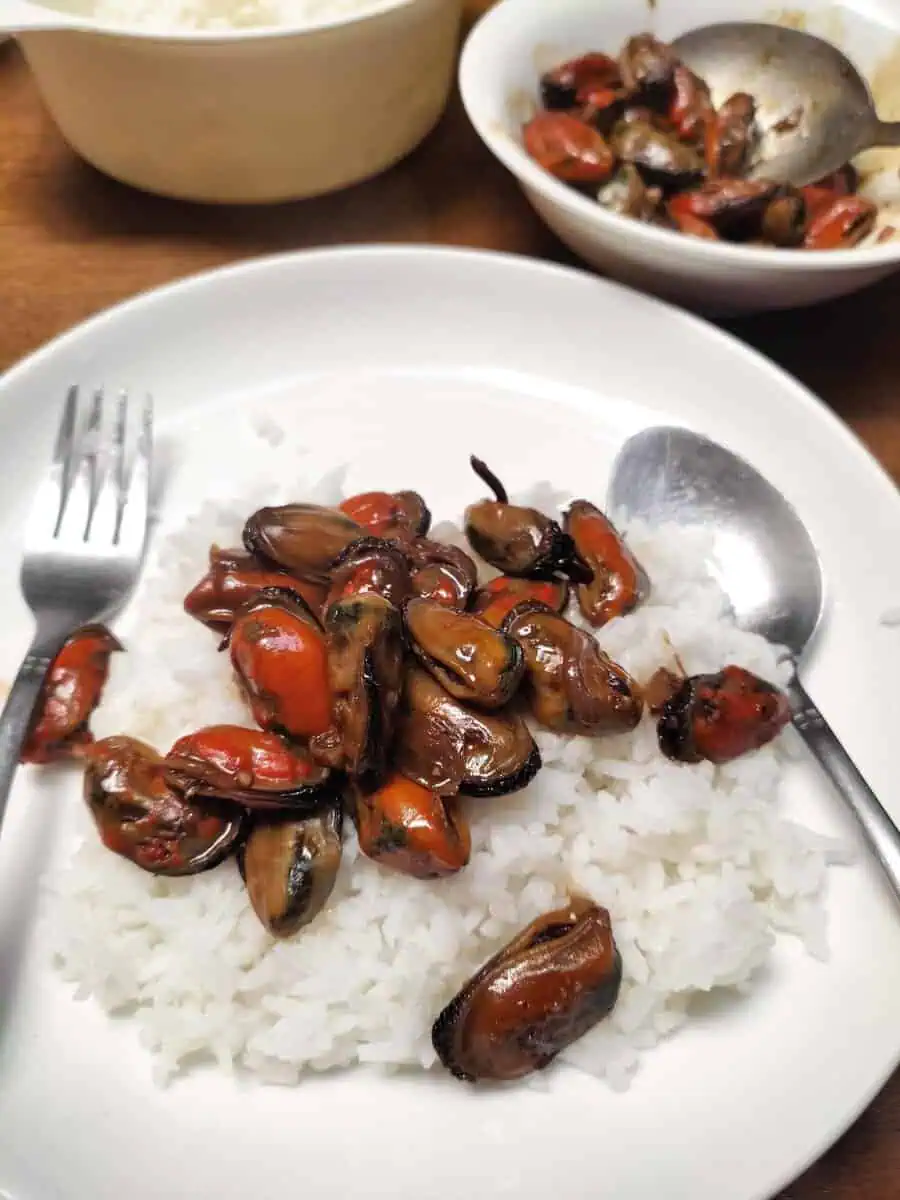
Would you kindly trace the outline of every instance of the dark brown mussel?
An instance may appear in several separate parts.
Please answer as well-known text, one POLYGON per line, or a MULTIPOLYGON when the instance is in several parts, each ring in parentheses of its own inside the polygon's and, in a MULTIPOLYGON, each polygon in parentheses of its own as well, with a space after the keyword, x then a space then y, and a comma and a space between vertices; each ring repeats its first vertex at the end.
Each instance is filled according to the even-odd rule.
POLYGON ((175 742, 165 759, 167 782, 188 798, 195 795, 232 800, 252 809, 285 809, 307 811, 321 804, 323 798, 335 790, 331 770, 314 761, 305 747, 263 731, 225 724, 204 727, 180 738, 175 742))
POLYGON ((585 899, 575 898, 565 908, 539 917, 485 964, 440 1013, 432 1028, 432 1044, 442 1064, 457 1078, 468 1081, 513 1081, 548 1066, 556 1056, 613 1012, 621 986, 622 966, 608 911, 585 899))
POLYGON ((339 510, 308 504, 289 504, 282 506, 261 508, 251 515, 244 526, 243 541, 248 551, 282 567, 293 574, 316 583, 327 583, 329 571, 336 558, 348 545, 365 534, 363 527, 339 510))
POLYGON ((704 759, 720 765, 769 743, 790 720, 791 710, 787 696, 776 687, 741 667, 730 665, 715 674, 697 675, 686 678, 664 703, 657 727, 658 741, 662 752, 671 759, 693 764, 704 759))
POLYGON ((807 224, 807 213, 805 199, 799 190, 787 188, 769 201, 763 213, 761 221, 761 237, 775 246, 789 248, 801 245, 805 236, 807 224))
POLYGON ((351 785, 350 800, 362 853, 373 860, 394 870, 421 879, 439 878, 456 873, 468 863, 471 850, 471 836, 468 823, 455 802, 399 774, 393 774, 376 790, 366 791, 351 785))
POLYGON ((475 551, 486 561, 505 574, 516 576, 546 578, 560 572, 576 577, 584 577, 571 540, 555 521, 533 508, 510 503, 507 491, 501 482, 481 460, 472 456, 469 460, 474 471, 494 493, 494 499, 480 501, 466 508, 464 525, 467 538, 475 551))
POLYGON ((509 576, 498 576, 481 587, 472 598, 471 612, 493 627, 499 630, 509 612, 519 604, 529 600, 541 602, 558 613, 566 608, 569 596, 569 583, 562 579, 543 580, 532 580, 509 576))
POLYGON ((325 592, 322 586, 299 580, 288 573, 269 566, 255 556, 239 549, 223 549, 214 545, 210 549, 208 570, 185 597, 184 608, 189 614, 216 631, 224 631, 229 627, 238 609, 256 596, 265 587, 289 587, 298 592, 314 611, 319 612, 324 600, 325 592))
POLYGON ((407 537, 423 536, 427 533, 431 523, 431 514, 422 496, 414 491, 407 490, 394 493, 375 491, 357 494, 340 503, 340 510, 376 537, 403 539, 407 537))
POLYGON ((571 505, 565 517, 565 529, 572 538, 581 560, 589 567, 592 577, 589 583, 578 584, 577 593, 579 605, 586 619, 598 627, 617 617, 630 612, 649 595, 650 585, 648 577, 612 524, 596 506, 585 500, 578 500, 571 505))
POLYGON ((540 89, 543 106, 548 110, 571 110, 601 89, 616 89, 621 82, 619 65, 615 59, 604 53, 591 52, 574 59, 565 61, 542 75, 540 81, 540 89))
POLYGON ((477 584, 477 569, 471 557, 458 547, 423 538, 418 538, 403 547, 410 565, 412 589, 415 595, 438 602, 447 607, 460 610, 465 608, 477 584))
POLYGON ((263 729, 283 734, 291 738, 310 738, 329 729, 331 724, 331 700, 327 641, 321 623, 299 594, 290 589, 266 588, 239 610, 220 648, 229 650, 236 676, 257 723, 263 729))
POLYGON ((404 605, 403 616, 411 647, 417 659, 453 697, 480 707, 491 709, 502 707, 511 699, 523 677, 525 666, 522 650, 514 640, 471 614, 454 611, 436 602, 414 597, 404 605))
POLYGON ((350 596, 332 605, 327 612, 325 623, 328 648, 328 671, 332 705, 331 727, 310 741, 310 750, 317 760, 345 770, 352 776, 381 776, 393 735, 395 716, 403 684, 404 650, 403 626, 399 611, 384 597, 372 594, 350 596))
POLYGON ((642 715, 642 702, 639 690, 629 675, 600 649, 594 637, 542 604, 526 602, 512 610, 504 623, 503 629, 517 641, 524 651, 532 713, 542 725, 557 732, 595 736, 629 731, 636 727, 642 715))
POLYGON ((376 594, 398 607, 412 594, 410 566, 406 555, 400 546, 377 537, 366 537, 350 544, 338 557, 332 569, 330 585, 327 596, 326 609, 335 603, 353 595, 376 594))
POLYGON ((295 934, 317 916, 325 905, 334 887, 342 857, 342 806, 335 802, 306 817, 274 817, 256 818, 238 856, 239 865, 252 906, 264 927, 275 937, 286 938, 295 934))
POLYGON ((237 806, 202 797, 188 798, 179 794, 167 783, 165 761, 151 746, 126 736, 114 736, 95 743, 85 751, 84 796, 105 846, 150 873, 171 876, 195 874, 216 866, 235 848, 243 831, 245 815, 237 806))
POLYGON ((665 189, 682 188, 700 180, 703 172, 703 160, 694 148, 678 139, 677 135, 662 130, 642 119, 618 122, 611 133, 611 145, 621 162, 633 164, 648 185, 655 185, 665 189))
POLYGON ((724 237, 739 240, 760 235, 766 210, 779 191, 779 185, 763 180, 719 179, 706 181, 698 187, 675 195, 668 202, 669 213, 679 224, 681 217, 689 215, 710 225, 724 237))
POLYGON ((659 103, 667 98, 672 88, 675 70, 680 63, 672 48, 649 33, 642 33, 627 39, 620 53, 619 62, 623 84, 628 92, 652 104, 659 103))
POLYGON ((728 98, 717 111, 713 119, 707 122, 705 136, 705 154, 709 179, 724 177, 740 178, 748 167, 758 140, 758 131, 756 123, 756 102, 749 93, 739 92, 728 98))
POLYGON ((515 714, 483 713, 467 706, 453 697, 428 673, 416 666, 408 670, 394 748, 394 761, 398 770, 423 786, 444 796, 451 796, 459 792, 475 796, 500 795, 523 788, 541 767, 540 753, 524 721, 515 714))

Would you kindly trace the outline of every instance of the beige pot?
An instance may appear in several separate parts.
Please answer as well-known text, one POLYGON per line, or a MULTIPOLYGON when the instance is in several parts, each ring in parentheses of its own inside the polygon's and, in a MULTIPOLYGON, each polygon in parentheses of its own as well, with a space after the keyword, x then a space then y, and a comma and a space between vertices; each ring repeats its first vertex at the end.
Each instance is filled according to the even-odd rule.
MULTIPOLYGON (((174 197, 212 203, 267 203, 301 198, 334 190, 378 173, 413 149, 437 122, 445 107, 451 83, 460 17, 460 0, 407 0, 363 16, 300 32, 291 29, 168 36, 104 28, 26 3, 16 3, 17 20, 12 22, 48 109, 72 148, 99 169, 136 187, 174 197)), ((0 26, 9 7, 11 0, 0 2, 0 26)))

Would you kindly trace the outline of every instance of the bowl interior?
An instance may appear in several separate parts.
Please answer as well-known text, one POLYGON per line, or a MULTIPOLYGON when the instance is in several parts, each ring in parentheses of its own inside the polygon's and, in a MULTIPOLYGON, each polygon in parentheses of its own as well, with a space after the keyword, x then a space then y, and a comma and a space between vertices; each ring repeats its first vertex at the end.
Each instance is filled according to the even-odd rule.
MULTIPOLYGON (((537 108, 539 75, 551 66, 591 50, 616 54, 627 37, 648 30, 668 40, 700 25, 723 20, 765 20, 794 25, 833 41, 851 58, 869 82, 882 119, 900 119, 900 4, 883 0, 852 0, 848 5, 801 4, 782 9, 754 0, 657 0, 649 5, 645 0, 506 0, 488 13, 470 37, 460 70, 463 98, 472 121, 489 146, 522 183, 559 202, 578 205, 584 214, 595 213, 598 220, 615 223, 625 231, 662 235, 667 242, 689 243, 697 253, 767 254, 781 264, 796 263, 799 256, 764 250, 705 243, 645 227, 631 220, 606 212, 536 166, 521 147, 521 128, 537 108)), ((863 177, 863 190, 881 205, 878 226, 866 245, 848 253, 892 260, 900 257, 900 149, 869 151, 857 160, 863 177)), ((849 255, 802 255, 806 267, 814 260, 836 263, 849 255)))

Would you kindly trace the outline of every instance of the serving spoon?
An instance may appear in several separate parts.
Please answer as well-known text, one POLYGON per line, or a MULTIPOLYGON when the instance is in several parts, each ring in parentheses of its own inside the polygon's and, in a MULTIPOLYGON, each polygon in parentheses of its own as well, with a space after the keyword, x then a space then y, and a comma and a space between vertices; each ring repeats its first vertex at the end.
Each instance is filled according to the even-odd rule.
POLYGON ((831 43, 812 34, 772 24, 757 22, 726 22, 699 27, 674 40, 672 46, 680 59, 709 85, 717 105, 736 92, 749 92, 757 102, 757 118, 761 135, 749 176, 802 186, 824 177, 867 149, 878 146, 900 146, 900 123, 879 120, 868 85, 846 56, 831 43))
POLYGON ((823 612, 824 591, 819 558, 801 519, 781 494, 748 463, 711 440, 680 427, 654 427, 629 438, 616 458, 607 495, 607 510, 614 519, 642 519, 657 525, 668 522, 709 526, 715 533, 715 575, 730 602, 738 625, 788 649, 795 672, 786 690, 791 702, 793 725, 854 813, 896 895, 900 899, 900 833, 799 680, 796 669, 819 624, 823 612))

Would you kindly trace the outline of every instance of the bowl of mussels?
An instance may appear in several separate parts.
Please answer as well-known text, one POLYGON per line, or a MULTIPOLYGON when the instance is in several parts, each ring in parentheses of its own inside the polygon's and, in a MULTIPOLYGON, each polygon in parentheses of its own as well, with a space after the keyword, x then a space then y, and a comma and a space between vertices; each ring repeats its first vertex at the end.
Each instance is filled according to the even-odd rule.
MULTIPOLYGON (((488 148, 513 173, 536 212, 566 245, 587 262, 613 278, 703 312, 719 316, 808 305, 855 291, 900 268, 900 149, 853 159, 828 175, 798 187, 761 178, 753 169, 759 146, 779 121, 786 125, 797 116, 772 112, 768 100, 749 91, 725 95, 682 62, 672 41, 699 25, 727 21, 771 21, 778 16, 759 0, 709 0, 700 6, 679 0, 648 7, 645 0, 606 0, 603 4, 572 0, 503 0, 483 17, 467 39, 460 66, 460 87, 468 116, 488 148)), ((860 10, 856 27, 854 0, 848 0, 841 37, 828 33, 871 84, 879 53, 900 31, 877 26, 860 10)), ((823 12, 811 3, 808 15, 794 5, 784 19, 815 27, 823 12)))

